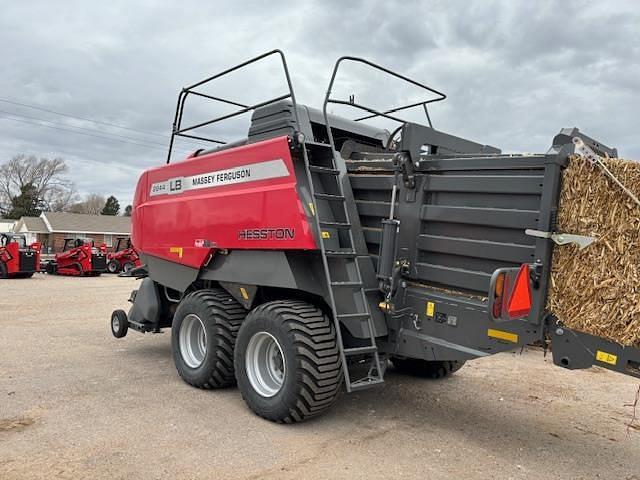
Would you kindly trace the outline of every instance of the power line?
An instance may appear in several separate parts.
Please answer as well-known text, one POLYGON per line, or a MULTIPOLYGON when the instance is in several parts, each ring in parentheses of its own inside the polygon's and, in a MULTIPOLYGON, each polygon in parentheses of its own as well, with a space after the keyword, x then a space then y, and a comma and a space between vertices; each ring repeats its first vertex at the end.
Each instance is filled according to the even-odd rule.
POLYGON ((70 129, 86 131, 92 133, 116 137, 143 143, 150 145, 165 147, 166 148, 165 144, 153 141, 141 139, 113 133, 92 129, 50 121, 40 117, 37 117, 0 110, 0 112, 7 115, 21 117, 33 120, 45 122, 55 125, 70 129))
MULTIPOLYGON (((120 140, 116 138, 88 133, 82 131, 74 130, 54 125, 48 125, 43 123, 20 119, 21 118, 12 118, 4 115, 4 119, 26 124, 39 126, 67 132, 79 134, 91 137, 109 140, 127 144, 135 145, 150 148, 166 150, 166 148, 159 146, 141 143, 124 140, 120 140)), ((190 153, 192 152, 186 151, 184 153, 190 153)))
POLYGON ((166 135, 133 128, 102 121, 60 112, 45 108, 21 102, 14 101, 2 98, 0 98, 0 102, 2 102, 23 107, 42 111, 53 114, 85 121, 121 129, 133 131, 138 133, 166 138, 166 135))
MULTIPOLYGON (((80 116, 57 111, 35 105, 2 98, 0 98, 0 102, 6 103, 45 112, 70 118, 107 126, 143 134, 156 136, 165 139, 167 138, 169 134, 162 134, 133 128, 80 116)), ((209 146, 210 144, 195 139, 187 140, 189 139, 179 138, 188 143, 196 143, 194 144, 209 146)), ((148 140, 134 138, 133 140, 140 141, 146 141, 148 140)), ((36 117, 39 120, 49 121, 44 119, 36 117)), ((117 136, 117 134, 102 132, 117 136)), ((21 116, 29 117, 24 115, 14 114, 21 116)), ((83 128, 81 127, 73 127, 76 128, 83 128)), ((163 146, 166 144, 160 144, 163 146)))

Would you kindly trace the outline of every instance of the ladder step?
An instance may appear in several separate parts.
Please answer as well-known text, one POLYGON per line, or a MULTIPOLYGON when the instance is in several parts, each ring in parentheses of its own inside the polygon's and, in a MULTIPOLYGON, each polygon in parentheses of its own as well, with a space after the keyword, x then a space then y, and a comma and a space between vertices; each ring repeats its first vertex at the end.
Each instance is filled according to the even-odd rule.
POLYGON ((314 165, 309 165, 309 171, 324 174, 339 175, 340 171, 336 169, 325 167, 314 165))
POLYGON ((351 224, 347 222, 340 222, 324 221, 320 221, 320 226, 326 228, 347 229, 351 228, 351 224))
POLYGON ((337 315, 339 319, 360 319, 365 320, 370 318, 370 314, 366 313, 348 313, 346 314, 339 314, 337 315))
POLYGON ((362 287, 362 283, 361 282, 351 281, 339 281, 337 282, 331 282, 330 284, 331 286, 340 287, 349 287, 358 288, 362 287))
POLYGON ((338 201, 343 201, 345 200, 344 196, 340 195, 327 194, 321 193, 315 193, 314 196, 319 199, 331 200, 338 201))
POLYGON ((307 145, 321 147, 331 148, 331 145, 328 143, 305 140, 305 145, 307 145))
POLYGON ((339 251, 325 250, 325 254, 327 257, 340 258, 355 258, 357 255, 355 251, 339 251))
POLYGON ((373 345, 371 346, 357 347, 349 348, 345 348, 344 351, 345 355, 349 356, 354 355, 366 354, 370 353, 374 353, 378 351, 377 346, 373 345))
POLYGON ((372 379, 364 379, 351 383, 350 387, 350 391, 356 391, 366 389, 370 387, 384 383, 384 380, 381 378, 374 378, 372 379))

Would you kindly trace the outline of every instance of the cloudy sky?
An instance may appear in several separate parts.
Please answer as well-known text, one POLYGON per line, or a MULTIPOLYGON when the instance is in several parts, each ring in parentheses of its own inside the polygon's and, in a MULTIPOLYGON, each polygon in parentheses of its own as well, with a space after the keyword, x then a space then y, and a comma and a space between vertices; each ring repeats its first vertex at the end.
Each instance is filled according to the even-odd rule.
MULTIPOLYGON (((71 168, 69 175, 81 193, 115 194, 123 204, 129 202, 140 170, 163 162, 178 91, 182 87, 267 50, 280 47, 286 53, 298 102, 320 107, 335 59, 343 55, 361 56, 394 69, 448 94, 447 100, 431 108, 435 128, 516 152, 545 152, 561 127, 573 126, 617 149, 625 158, 640 159, 640 7, 636 1, 596 2, 568 1, 340 1, 252 2, 196 1, 166 2, 113 0, 108 2, 65 1, 4 2, 0 16, 0 163, 19 153, 64 157, 71 168)), ((282 92, 281 79, 272 64, 208 89, 210 93, 228 95, 240 102, 262 100, 282 92)), ((345 71, 343 91, 388 107, 401 100, 412 99, 416 94, 362 71, 345 71)), ((226 112, 217 105, 193 104, 193 121, 226 112)), ((227 139, 242 137, 245 125, 236 122, 209 133, 227 139)), ((180 155, 198 146, 182 142, 177 149, 180 155)))

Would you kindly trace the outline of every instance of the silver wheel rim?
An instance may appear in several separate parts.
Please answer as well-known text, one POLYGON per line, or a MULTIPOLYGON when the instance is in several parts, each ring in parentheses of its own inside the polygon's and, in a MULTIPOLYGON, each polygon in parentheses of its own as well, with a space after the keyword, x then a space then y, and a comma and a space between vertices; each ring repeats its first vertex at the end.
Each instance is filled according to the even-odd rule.
POLYGON ((112 321, 112 324, 114 332, 118 332, 119 330, 120 322, 118 317, 116 316, 115 315, 112 321))
POLYGON ((258 332, 252 336, 247 347, 245 365, 247 376, 254 390, 264 397, 271 397, 275 395, 279 392, 283 385, 286 372, 285 358, 278 342, 272 335, 266 332, 258 332))
POLYGON ((196 314, 189 314, 184 319, 181 324, 179 335, 179 339, 180 353, 185 363, 191 368, 197 368, 203 363, 206 353, 206 332, 202 321, 196 314))

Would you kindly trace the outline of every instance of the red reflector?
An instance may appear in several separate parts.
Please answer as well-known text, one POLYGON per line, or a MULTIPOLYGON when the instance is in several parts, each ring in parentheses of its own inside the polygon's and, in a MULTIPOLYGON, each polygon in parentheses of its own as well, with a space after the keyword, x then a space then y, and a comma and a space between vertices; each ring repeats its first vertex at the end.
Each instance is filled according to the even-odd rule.
POLYGON ((508 309, 507 309, 509 317, 513 319, 527 316, 531 309, 532 300, 530 282, 530 276, 529 267, 526 263, 520 267, 508 305, 508 309))

